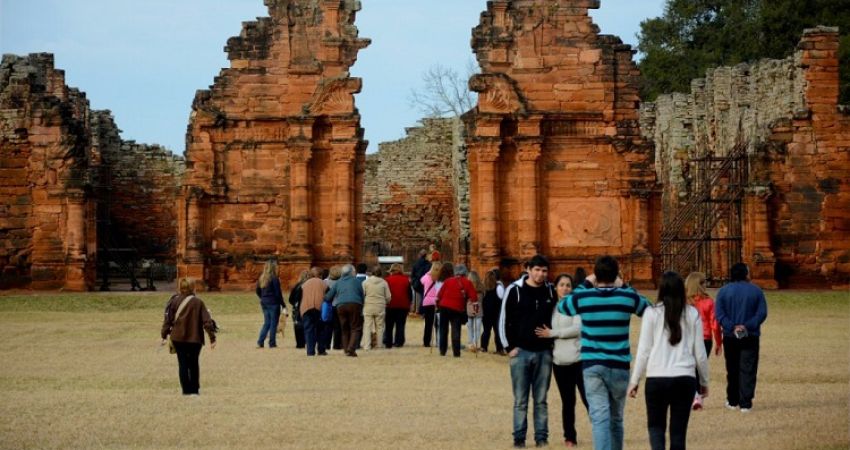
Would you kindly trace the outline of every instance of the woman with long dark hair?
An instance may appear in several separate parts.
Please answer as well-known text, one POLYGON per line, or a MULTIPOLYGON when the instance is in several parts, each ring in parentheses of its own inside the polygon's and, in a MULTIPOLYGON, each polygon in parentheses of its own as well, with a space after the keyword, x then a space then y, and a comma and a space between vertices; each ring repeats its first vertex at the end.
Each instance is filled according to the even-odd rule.
POLYGON ((485 276, 483 284, 484 284, 485 293, 482 301, 483 317, 483 331, 481 337, 481 350, 487 353, 491 332, 493 333, 496 354, 505 355, 502 344, 498 336, 498 324, 502 303, 502 299, 505 289, 503 284, 499 279, 499 269, 491 269, 485 276))
POLYGON ((647 309, 643 317, 637 354, 628 392, 631 397, 636 397, 640 379, 645 372, 647 377, 645 392, 647 411, 647 424, 651 449, 656 450, 665 450, 666 426, 669 417, 670 449, 685 449, 688 423, 694 396, 697 391, 704 397, 708 396, 708 372, 707 357, 702 337, 703 330, 699 313, 694 307, 687 304, 684 280, 676 272, 665 272, 659 284, 658 300, 654 307, 647 309), (699 380, 695 380, 695 374, 699 374, 699 380))
MULTIPOLYGON (((545 326, 536 329, 535 334, 539 337, 554 339, 553 362, 553 372, 555 380, 558 386, 562 403, 562 423, 566 448, 577 447, 577 432, 575 426, 576 391, 578 390, 582 402, 588 409, 583 380, 583 373, 581 359, 581 318, 577 316, 569 316, 560 312, 555 308, 552 317, 552 325, 551 329, 545 326)), ((573 276, 566 274, 561 274, 555 280, 555 287, 558 300, 566 298, 573 291, 573 276)))

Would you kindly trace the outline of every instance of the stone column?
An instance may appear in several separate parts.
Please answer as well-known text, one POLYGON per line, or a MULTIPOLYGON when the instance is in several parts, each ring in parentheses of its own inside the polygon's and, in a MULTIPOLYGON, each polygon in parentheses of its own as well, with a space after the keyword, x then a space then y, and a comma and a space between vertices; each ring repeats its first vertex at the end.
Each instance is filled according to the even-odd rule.
POLYGON ((332 156, 334 163, 333 173, 335 178, 334 195, 334 215, 335 219, 334 236, 334 256, 342 261, 353 261, 354 249, 354 237, 355 225, 354 221, 356 208, 354 204, 355 191, 353 186, 354 178, 354 164, 359 141, 337 141, 332 143, 332 156))
POLYGON ((67 245, 66 254, 67 267, 64 289, 72 291, 85 291, 87 287, 85 277, 86 253, 86 203, 85 192, 67 192, 66 197, 66 203, 67 211, 65 233, 66 231, 65 241, 67 245))
POLYGON ((501 252, 499 244, 498 199, 498 162, 500 151, 500 144, 498 139, 482 139, 469 145, 470 156, 475 159, 477 176, 474 188, 477 192, 472 198, 478 211, 477 217, 476 231, 478 244, 477 255, 481 265, 480 270, 485 270, 498 265, 501 252))
POLYGON ((539 217, 540 185, 538 170, 538 164, 542 151, 542 141, 538 138, 517 139, 518 177, 518 198, 520 206, 519 227, 519 239, 520 257, 524 260, 530 259, 539 252, 540 242, 540 221, 539 217))
POLYGON ((772 195, 772 191, 769 186, 751 185, 746 191, 743 210, 743 228, 742 257, 749 267, 752 281, 764 289, 778 289, 778 283, 775 278, 775 256, 770 246, 770 226, 768 214, 767 201, 772 195))
POLYGON ((203 205, 201 204, 204 193, 200 188, 192 187, 186 193, 186 244, 183 257, 183 270, 180 275, 184 277, 191 277, 202 281, 205 277, 205 263, 204 259, 205 241, 205 231, 203 205))
POLYGON ((310 234, 310 226, 311 222, 309 206, 309 170, 308 165, 312 155, 311 142, 305 138, 297 141, 289 143, 290 163, 290 227, 291 233, 289 249, 290 256, 305 258, 309 259, 311 255, 311 248, 312 242, 310 234))

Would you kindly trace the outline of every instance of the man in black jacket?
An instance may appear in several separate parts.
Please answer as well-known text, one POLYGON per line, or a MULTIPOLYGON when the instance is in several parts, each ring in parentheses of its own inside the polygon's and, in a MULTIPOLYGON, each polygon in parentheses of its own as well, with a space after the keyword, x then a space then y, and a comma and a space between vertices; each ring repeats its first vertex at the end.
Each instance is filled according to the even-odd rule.
POLYGON ((503 328, 500 333, 505 339, 506 350, 510 357, 510 367, 514 398, 514 446, 518 448, 524 447, 528 425, 527 418, 529 393, 533 394, 534 406, 534 436, 537 447, 548 445, 548 409, 546 400, 550 382, 552 366, 552 340, 538 337, 535 332, 536 327, 544 327, 551 328, 551 317, 556 303, 554 291, 548 281, 549 264, 545 257, 537 255, 528 262, 528 275, 522 283, 510 285, 504 305, 504 320, 499 322, 503 328))
POLYGON ((410 282, 411 287, 415 295, 411 307, 413 313, 418 314, 424 292, 424 287, 419 279, 431 270, 431 264, 427 259, 427 251, 423 249, 419 253, 419 257, 411 269, 410 282))

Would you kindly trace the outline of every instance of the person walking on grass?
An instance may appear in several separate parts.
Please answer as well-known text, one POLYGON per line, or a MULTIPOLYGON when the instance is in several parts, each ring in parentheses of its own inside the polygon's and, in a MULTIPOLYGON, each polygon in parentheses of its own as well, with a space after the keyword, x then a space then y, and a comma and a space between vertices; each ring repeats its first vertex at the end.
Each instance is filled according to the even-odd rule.
POLYGON ((409 279, 403 272, 403 268, 401 264, 395 263, 390 268, 389 275, 386 279, 391 295, 390 303, 386 307, 386 325, 382 341, 385 348, 403 347, 405 343, 405 330, 407 317, 411 304, 411 289, 409 279))
POLYGON ((481 337, 481 351, 487 353, 491 334, 492 333, 496 353, 500 355, 505 354, 500 338, 498 336, 498 326, 499 320, 505 288, 500 279, 498 268, 488 271, 483 282, 485 292, 482 302, 482 310, 483 314, 482 319, 483 329, 481 337))
POLYGON ((659 283, 658 300, 654 306, 647 309, 643 316, 637 353, 629 387, 629 396, 633 398, 637 396, 640 379, 646 374, 645 398, 647 413, 647 423, 650 445, 653 450, 666 450, 667 419, 669 418, 670 450, 685 450, 688 424, 694 396, 697 391, 704 397, 708 396, 709 377, 706 351, 702 338, 703 328, 698 310, 687 303, 684 280, 676 272, 666 272, 659 283))
POLYGON ((311 276, 300 285, 301 290, 300 313, 302 320, 305 338, 306 352, 308 356, 315 356, 318 348, 318 354, 322 356, 326 355, 327 345, 326 328, 321 319, 321 312, 326 286, 321 278, 321 269, 317 267, 313 267, 310 272, 311 276))
POLYGON ((295 286, 291 289, 290 294, 289 302, 292 307, 293 311, 292 317, 293 321, 294 334, 296 343, 296 348, 301 349, 306 348, 306 343, 304 333, 303 322, 300 311, 300 307, 302 298, 302 284, 312 277, 310 270, 303 270, 299 275, 298 281, 295 286))
POLYGON ((427 258, 428 252, 424 248, 418 253, 419 257, 412 267, 410 275, 410 284, 414 292, 413 305, 411 305, 411 312, 415 314, 421 314, 421 309, 424 292, 424 287, 421 282, 421 278, 431 270, 431 263, 427 258))
POLYGON ((438 347, 442 356, 447 355, 449 330, 451 327, 451 344, 454 357, 461 357, 461 327, 466 315, 466 304, 470 301, 477 301, 477 293, 472 283, 467 277, 468 271, 465 265, 460 264, 455 267, 449 262, 445 262, 442 267, 439 279, 443 284, 437 295, 436 303, 440 314, 438 347))
MULTIPOLYGON (((582 402, 587 410, 588 406, 584 388, 581 361, 581 318, 568 316, 561 313, 555 308, 552 315, 552 325, 551 329, 545 326, 535 329, 537 336, 544 338, 554 338, 553 363, 553 371, 555 380, 559 390, 562 403, 562 423, 566 447, 576 447, 578 442, 575 422, 576 390, 578 390, 582 402)), ((565 274, 560 274, 555 280, 556 299, 561 299, 566 297, 573 291, 572 276, 565 274)))
POLYGON ((477 272, 472 271, 468 273, 468 277, 475 289, 477 294, 475 299, 468 299, 466 305, 468 337, 468 349, 473 352, 478 352, 479 348, 479 343, 482 331, 483 313, 482 302, 485 292, 483 284, 477 272))
POLYGON ((629 340, 630 315, 642 316, 650 303, 633 288, 625 285, 619 275, 619 265, 613 257, 604 256, 597 259, 593 274, 589 275, 583 284, 574 288, 573 292, 559 303, 558 310, 563 314, 580 317, 582 321, 581 357, 583 370, 583 378, 592 426, 593 442, 595 450, 622 450, 624 437, 624 411, 629 379, 629 370, 631 358, 629 340))
POLYGON ((362 336, 363 317, 362 313, 364 298, 362 282, 354 277, 354 267, 350 264, 345 264, 341 270, 341 277, 324 296, 324 301, 331 301, 335 303, 340 320, 342 335, 342 345, 346 356, 357 357, 356 348, 362 336))
POLYGON ((277 262, 269 259, 265 264, 261 275, 256 286, 256 295, 258 296, 264 319, 257 342, 257 348, 263 348, 267 337, 268 338, 269 348, 277 348, 276 338, 282 309, 286 315, 286 309, 279 279, 277 274, 278 270, 277 262))
POLYGON ((443 263, 438 261, 431 264, 430 271, 422 276, 420 281, 423 286, 424 290, 422 305, 420 309, 424 319, 423 347, 431 347, 432 337, 436 324, 436 302, 437 296, 442 286, 442 282, 439 281, 439 275, 442 269, 443 263))
POLYGON ((172 296, 166 306, 161 331, 161 345, 165 345, 169 336, 177 356, 179 379, 183 395, 199 395, 200 380, 199 365, 199 356, 202 348, 205 343, 204 330, 208 334, 212 351, 216 346, 216 326, 204 302, 196 296, 194 291, 195 281, 189 278, 182 278, 178 284, 178 293, 172 296))
POLYGON ((363 310, 364 322, 364 330, 360 348, 367 350, 371 350, 378 337, 382 338, 384 333, 386 309, 391 300, 391 292, 388 283, 383 278, 383 270, 379 265, 372 270, 372 274, 362 283, 364 295, 364 306, 363 310))
POLYGON ((761 327, 767 317, 767 306, 764 294, 760 288, 750 282, 749 269, 745 263, 736 263, 731 269, 731 283, 721 288, 717 295, 715 310, 716 317, 722 328, 725 346, 725 357, 727 376, 727 408, 733 410, 740 408, 740 412, 747 413, 751 411, 756 388, 759 358, 761 327))
MULTIPOLYGON (((721 355, 723 343, 722 329, 716 319, 714 302, 707 293, 706 286, 706 278, 704 274, 700 272, 693 272, 688 275, 685 281, 686 296, 688 300, 688 304, 695 307, 699 313, 703 328, 703 340, 707 357, 710 357, 712 348, 712 335, 716 344, 714 347, 717 355, 721 355)), ((695 410, 701 410, 703 406, 703 400, 698 391, 695 395, 692 407, 695 410)))
POLYGON ((555 293, 547 281, 549 266, 548 260, 541 255, 537 255, 527 262, 527 275, 520 285, 512 284, 508 291, 503 307, 505 315, 500 322, 502 326, 500 333, 504 338, 504 344, 510 358, 510 372, 514 398, 513 411, 513 435, 514 447, 519 448, 525 447, 528 424, 527 418, 529 394, 533 396, 534 437, 537 447, 548 446, 548 413, 547 394, 550 384, 552 365, 552 340, 540 337, 534 331, 539 328, 551 328, 552 313, 556 304, 555 293))

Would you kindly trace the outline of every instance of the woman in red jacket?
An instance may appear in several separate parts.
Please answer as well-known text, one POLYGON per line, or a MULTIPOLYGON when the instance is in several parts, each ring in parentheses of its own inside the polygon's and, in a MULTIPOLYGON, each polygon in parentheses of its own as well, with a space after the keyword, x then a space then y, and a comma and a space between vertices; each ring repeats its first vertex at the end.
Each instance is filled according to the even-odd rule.
POLYGON ((461 347, 460 341, 461 327, 467 318, 466 305, 468 301, 477 302, 478 298, 476 290, 472 283, 467 277, 468 271, 465 265, 460 264, 455 267, 447 261, 443 266, 438 279, 443 283, 437 297, 437 303, 440 313, 440 336, 439 343, 441 356, 445 356, 447 352, 447 340, 449 328, 451 326, 452 349, 454 357, 460 357, 461 347))
MULTIPOLYGON (((723 341, 723 336, 721 327, 715 316, 715 307, 714 302, 707 293, 706 286, 706 278, 704 274, 700 272, 692 272, 688 276, 685 282, 686 292, 686 297, 689 304, 694 306, 698 310, 703 326, 703 338, 707 356, 710 356, 712 347, 712 336, 714 337, 715 349, 716 354, 720 355, 722 351, 723 341)), ((697 392, 692 406, 694 410, 700 410, 703 406, 702 396, 697 392)))
POLYGON ((391 266, 390 271, 390 275, 384 280, 388 283, 391 294, 391 299, 386 309, 386 321, 385 330, 383 336, 383 343, 386 348, 401 347, 405 344, 405 329, 407 316, 410 309, 411 297, 411 289, 409 279, 404 273, 401 264, 396 263, 391 266))

